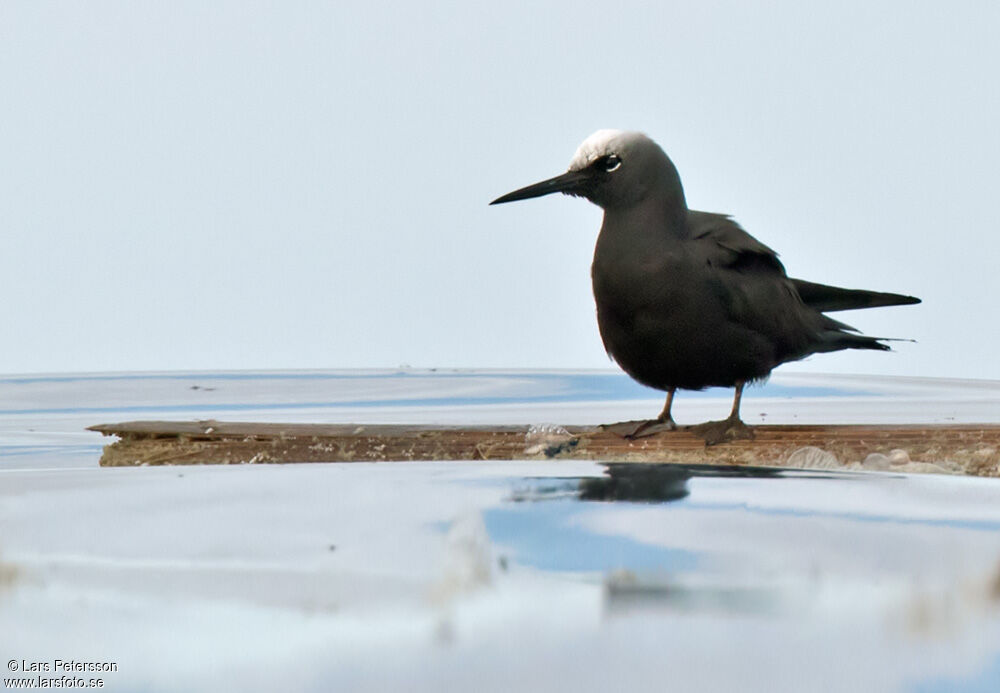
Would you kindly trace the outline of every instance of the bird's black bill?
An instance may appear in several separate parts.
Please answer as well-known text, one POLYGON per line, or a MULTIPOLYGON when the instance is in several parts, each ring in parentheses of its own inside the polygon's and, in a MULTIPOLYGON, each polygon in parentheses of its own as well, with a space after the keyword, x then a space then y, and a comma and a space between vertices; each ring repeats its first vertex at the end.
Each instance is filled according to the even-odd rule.
POLYGON ((560 175, 508 193, 492 201, 491 205, 499 204, 533 198, 559 192, 570 194, 580 194, 590 178, 590 171, 584 169, 577 171, 569 171, 560 175))

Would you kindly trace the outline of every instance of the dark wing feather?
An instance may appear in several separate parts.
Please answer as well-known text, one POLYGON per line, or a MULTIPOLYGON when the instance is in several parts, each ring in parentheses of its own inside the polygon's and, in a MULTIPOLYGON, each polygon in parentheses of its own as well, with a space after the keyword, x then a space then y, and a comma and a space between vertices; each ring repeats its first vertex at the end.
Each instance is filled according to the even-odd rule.
POLYGON ((820 284, 798 279, 790 279, 804 302, 819 311, 834 311, 914 304, 922 302, 919 298, 899 294, 862 290, 848 289, 820 284))
POLYGON ((858 348, 885 348, 874 339, 844 332, 858 332, 855 328, 822 314, 825 306, 832 305, 833 297, 840 301, 837 306, 862 299, 859 295, 873 292, 854 292, 788 278, 784 267, 775 251, 752 236, 728 215, 690 211, 688 221, 689 238, 697 242, 698 252, 710 266, 740 274, 743 278, 730 281, 720 295, 729 306, 729 312, 733 319, 749 328, 772 336, 780 353, 794 353, 807 349, 804 340, 812 342, 808 349, 816 351, 849 347, 858 348), (805 287, 810 298, 817 298, 816 305, 799 294, 799 286, 805 287), (819 305, 818 298, 826 299, 819 305))
MULTIPOLYGON (((728 215, 691 211, 689 215, 689 230, 692 239, 711 242, 708 262, 738 270, 750 268, 768 270, 786 277, 785 270, 776 252, 750 235, 728 215)), ((912 296, 885 292, 841 288, 793 278, 787 279, 804 304, 821 313, 826 312, 914 304, 921 303, 920 299, 912 296)), ((827 326, 833 329, 855 329, 843 323, 827 317, 827 326)))
POLYGON ((774 274, 785 276, 785 269, 780 261, 776 252, 753 237, 728 215, 694 211, 690 211, 688 217, 688 230, 691 239, 707 242, 702 246, 709 262, 734 269, 753 268, 765 270, 770 269, 774 274))

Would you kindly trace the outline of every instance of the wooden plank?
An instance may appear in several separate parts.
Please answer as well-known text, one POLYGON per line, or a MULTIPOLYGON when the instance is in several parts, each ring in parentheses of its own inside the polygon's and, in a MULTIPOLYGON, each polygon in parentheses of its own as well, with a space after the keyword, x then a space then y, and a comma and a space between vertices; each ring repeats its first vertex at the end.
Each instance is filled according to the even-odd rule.
POLYGON ((710 447, 691 433, 681 430, 630 441, 596 427, 578 426, 539 428, 523 426, 438 426, 343 424, 293 424, 207 421, 137 421, 93 426, 88 429, 120 439, 105 448, 101 461, 102 466, 133 466, 140 465, 449 460, 501 460, 533 458, 585 459, 611 461, 694 463, 917 472, 924 471, 1000 477, 1000 425, 868 425, 756 426, 754 439, 710 447), (887 455, 890 459, 868 456, 875 454, 887 455))

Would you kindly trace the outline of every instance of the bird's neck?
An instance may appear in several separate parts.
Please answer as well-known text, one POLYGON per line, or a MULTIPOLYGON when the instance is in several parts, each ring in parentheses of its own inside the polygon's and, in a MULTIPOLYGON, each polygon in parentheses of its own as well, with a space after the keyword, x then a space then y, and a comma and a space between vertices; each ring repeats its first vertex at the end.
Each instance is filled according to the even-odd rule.
POLYGON ((631 248, 633 252, 652 252, 688 237, 688 211, 682 193, 675 197, 657 196, 622 209, 606 209, 601 231, 601 237, 617 246, 631 248))

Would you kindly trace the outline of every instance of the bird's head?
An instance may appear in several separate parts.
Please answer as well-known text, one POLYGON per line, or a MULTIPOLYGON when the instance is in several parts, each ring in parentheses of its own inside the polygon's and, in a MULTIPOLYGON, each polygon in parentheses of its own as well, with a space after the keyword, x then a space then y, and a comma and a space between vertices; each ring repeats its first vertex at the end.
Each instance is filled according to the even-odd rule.
POLYGON ((566 173, 514 191, 500 197, 489 204, 498 204, 537 197, 557 192, 584 197, 607 210, 625 208, 638 204, 653 190, 666 185, 671 192, 680 190, 680 181, 672 162, 655 142, 642 133, 613 130, 599 130, 587 138, 578 148, 566 173))

